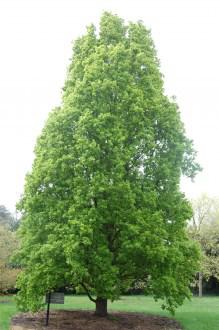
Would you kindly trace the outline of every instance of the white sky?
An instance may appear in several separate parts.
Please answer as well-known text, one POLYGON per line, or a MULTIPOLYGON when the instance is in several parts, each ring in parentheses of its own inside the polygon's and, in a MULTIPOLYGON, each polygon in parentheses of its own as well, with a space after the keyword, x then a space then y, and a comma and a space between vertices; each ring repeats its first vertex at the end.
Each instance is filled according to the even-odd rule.
POLYGON ((84 33, 86 25, 93 23, 97 24, 101 13, 105 10, 109 10, 128 20, 135 20, 142 19, 147 27, 151 28, 153 36, 161 63, 161 69, 165 76, 165 84, 168 95, 176 95, 188 136, 192 138, 199 153, 198 158, 204 169, 193 183, 184 180, 182 186, 188 197, 194 197, 206 192, 212 195, 219 195, 219 154, 218 150, 219 132, 218 128, 219 122, 218 102, 219 92, 219 0, 117 0, 10 0, 0 0, 0 149, 1 153, 0 168, 0 204, 4 204, 13 212, 23 190, 25 173, 30 170, 33 158, 33 148, 50 110, 55 106, 60 104, 61 89, 63 85, 67 68, 71 54, 72 42, 78 36, 84 33))

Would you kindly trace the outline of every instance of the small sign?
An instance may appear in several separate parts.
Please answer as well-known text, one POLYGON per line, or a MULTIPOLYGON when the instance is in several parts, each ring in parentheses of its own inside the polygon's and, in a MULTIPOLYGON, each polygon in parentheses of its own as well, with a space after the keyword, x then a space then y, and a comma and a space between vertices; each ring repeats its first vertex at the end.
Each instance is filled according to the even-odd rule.
POLYGON ((51 302, 53 304, 64 304, 64 293, 54 292, 46 294, 45 301, 46 305, 47 303, 46 321, 46 326, 48 326, 49 320, 50 306, 51 302))
POLYGON ((51 293, 46 295, 46 298, 45 303, 58 304, 64 304, 64 293, 58 292, 53 292, 51 293))

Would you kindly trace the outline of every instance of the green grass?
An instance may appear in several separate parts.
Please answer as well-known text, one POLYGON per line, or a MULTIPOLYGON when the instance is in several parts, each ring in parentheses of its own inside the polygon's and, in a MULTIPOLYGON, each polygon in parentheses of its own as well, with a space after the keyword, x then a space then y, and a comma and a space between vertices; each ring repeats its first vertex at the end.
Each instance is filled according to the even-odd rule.
POLYGON ((16 308, 13 297, 5 296, 0 297, 0 330, 8 330, 9 328, 10 318, 11 320, 12 315, 16 314, 17 309, 16 308))
MULTIPOLYGON (((207 297, 199 298, 195 297, 190 301, 185 302, 185 304, 177 310, 175 317, 183 326, 185 330, 219 330, 219 297, 207 297)), ((114 311, 122 311, 139 312, 151 314, 158 314, 168 316, 170 315, 166 312, 161 310, 159 303, 156 303, 151 297, 137 296, 123 296, 120 300, 109 304, 109 310, 114 311)), ((0 303, 0 330, 8 330, 11 316, 17 312, 13 297, 0 297, 0 300, 8 300, 8 303, 0 303)), ((65 296, 65 305, 52 305, 51 308, 78 309, 87 309, 94 310, 94 304, 90 302, 86 296, 65 296)))

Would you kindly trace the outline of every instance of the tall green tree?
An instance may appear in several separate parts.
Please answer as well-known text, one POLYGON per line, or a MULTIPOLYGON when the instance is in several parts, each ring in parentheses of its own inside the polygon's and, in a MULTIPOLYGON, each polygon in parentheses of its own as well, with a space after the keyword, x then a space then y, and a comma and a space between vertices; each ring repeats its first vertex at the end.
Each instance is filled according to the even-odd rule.
POLYGON ((63 92, 62 106, 51 113, 35 148, 35 159, 31 173, 27 175, 24 194, 19 206, 23 216, 20 232, 22 243, 18 257, 24 268, 17 285, 20 289, 18 300, 20 308, 36 310, 41 306, 41 298, 44 293, 67 284, 85 290, 91 300, 95 302, 97 315, 107 315, 107 299, 114 300, 135 281, 144 281, 148 291, 157 299, 161 298, 168 309, 172 311, 190 294, 188 287, 197 265, 198 252, 186 234, 186 220, 191 218, 192 211, 189 203, 179 189, 181 174, 193 178, 199 169, 191 141, 186 138, 177 104, 168 98, 164 92, 162 75, 159 70, 159 63, 150 33, 141 22, 125 25, 122 19, 109 13, 104 13, 100 22, 99 34, 92 25, 87 29, 87 33, 74 43, 72 58, 63 92))

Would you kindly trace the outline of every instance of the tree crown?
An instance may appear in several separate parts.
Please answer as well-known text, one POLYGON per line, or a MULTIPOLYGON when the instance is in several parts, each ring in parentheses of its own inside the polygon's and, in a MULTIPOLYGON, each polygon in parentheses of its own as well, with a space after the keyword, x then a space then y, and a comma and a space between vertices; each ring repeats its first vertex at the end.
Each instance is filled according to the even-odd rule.
POLYGON ((169 99, 164 93, 162 76, 159 70, 159 63, 150 33, 141 22, 126 25, 122 19, 106 12, 101 18, 99 35, 95 31, 94 25, 89 27, 86 34, 76 41, 73 48, 73 55, 68 71, 63 93, 62 105, 51 113, 35 148, 36 156, 31 173, 27 176, 25 190, 20 206, 23 216, 21 229, 22 247, 20 253, 20 259, 25 269, 19 280, 20 291, 19 295, 20 307, 34 310, 40 306, 41 296, 44 292, 67 284, 77 287, 82 287, 90 296, 114 300, 135 281, 143 281, 149 291, 157 298, 166 299, 166 305, 171 311, 189 295, 188 285, 196 266, 197 251, 186 235, 184 222, 191 217, 192 211, 190 205, 179 189, 181 173, 193 178, 199 169, 191 141, 186 137, 177 104, 169 99))

